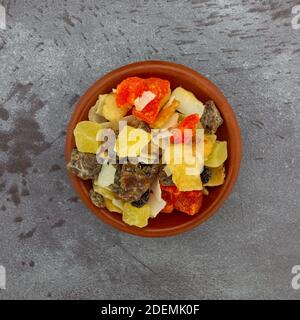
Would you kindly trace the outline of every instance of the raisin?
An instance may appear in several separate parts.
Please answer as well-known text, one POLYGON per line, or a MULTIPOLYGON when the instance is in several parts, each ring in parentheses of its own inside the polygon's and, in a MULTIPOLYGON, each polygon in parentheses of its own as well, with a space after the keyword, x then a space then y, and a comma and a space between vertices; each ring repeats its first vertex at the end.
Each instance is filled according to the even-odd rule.
POLYGON ((138 208, 141 208, 142 207, 148 202, 149 198, 149 190, 147 190, 142 196, 140 199, 131 203, 133 207, 134 206, 138 208))
POLYGON ((209 180, 211 178, 212 174, 209 168, 208 167, 204 167, 204 168, 201 174, 201 180, 203 184, 206 184, 209 180))

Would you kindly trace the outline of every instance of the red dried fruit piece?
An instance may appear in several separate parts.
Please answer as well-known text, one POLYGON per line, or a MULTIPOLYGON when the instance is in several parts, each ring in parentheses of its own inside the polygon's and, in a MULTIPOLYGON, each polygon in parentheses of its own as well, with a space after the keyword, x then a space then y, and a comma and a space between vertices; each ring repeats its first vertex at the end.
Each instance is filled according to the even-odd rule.
MULTIPOLYGON (((196 191, 179 191, 176 186, 162 186, 161 184, 162 194, 163 197, 165 196, 168 201, 163 198, 166 202, 167 201, 168 208, 171 201, 172 201, 174 209, 176 209, 180 211, 189 215, 193 215, 197 213, 200 209, 202 204, 203 196, 203 195, 202 191, 194 190, 196 191)), ((161 211, 164 212, 166 211, 161 211)))
POLYGON ((168 80, 164 80, 159 78, 152 77, 144 80, 147 85, 147 90, 153 92, 156 96, 156 97, 159 101, 163 100, 166 96, 169 96, 171 91, 170 88, 170 83, 168 80))
POLYGON ((170 141, 173 143, 179 143, 183 142, 185 143, 189 143, 195 135, 197 126, 200 120, 200 118, 198 114, 192 114, 188 116, 183 120, 183 121, 179 123, 178 127, 174 131, 173 136, 171 136, 170 141), (185 132, 185 129, 192 129, 190 130, 186 130, 185 132))
POLYGON ((135 108, 133 108, 132 113, 134 115, 138 118, 149 124, 150 124, 154 123, 158 114, 160 110, 160 104, 158 99, 156 98, 150 102, 141 110, 140 111, 135 108))
POLYGON ((162 198, 165 202, 166 200, 166 204, 164 208, 161 212, 164 213, 172 213, 174 209, 173 203, 173 199, 172 194, 166 191, 162 191, 162 198))
POLYGON ((129 77, 121 82, 117 87, 116 92, 116 98, 117 106, 120 107, 129 107, 134 105, 134 102, 137 97, 141 96, 143 92, 147 90, 147 85, 145 82, 145 80, 138 77, 129 77))

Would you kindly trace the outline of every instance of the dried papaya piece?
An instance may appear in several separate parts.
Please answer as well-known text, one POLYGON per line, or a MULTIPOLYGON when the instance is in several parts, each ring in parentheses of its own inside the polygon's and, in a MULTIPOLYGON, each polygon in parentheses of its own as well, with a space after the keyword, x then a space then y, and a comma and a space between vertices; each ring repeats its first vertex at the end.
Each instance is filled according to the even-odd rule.
POLYGON ((203 195, 202 191, 188 191, 186 192, 180 192, 179 196, 174 197, 174 208, 189 215, 193 215, 197 213, 200 209, 202 204, 203 196, 203 195))
POLYGON ((169 99, 171 94, 170 83, 168 80, 164 80, 159 78, 153 77, 147 79, 145 79, 145 82, 149 91, 153 92, 156 96, 157 98, 160 102, 160 107, 164 105, 168 100, 169 99))
POLYGON ((170 194, 167 196, 165 195, 166 199, 170 199, 168 204, 168 201, 163 198, 167 202, 167 206, 171 201, 172 201, 174 209, 178 210, 189 215, 193 215, 197 213, 200 209, 202 204, 203 196, 203 195, 202 191, 198 190, 192 191, 179 191, 176 186, 161 186, 162 191, 164 197, 164 192, 170 194))
POLYGON ((146 84, 144 79, 137 77, 129 77, 124 80, 117 86, 116 93, 116 102, 118 107, 129 107, 134 105, 134 102, 137 97, 141 96, 143 92, 147 90, 147 84, 146 84))
POLYGON ((162 198, 166 203, 165 207, 163 208, 161 212, 164 213, 169 213, 173 212, 174 208, 173 203, 173 198, 171 193, 163 190, 162 193, 162 198))
POLYGON ((141 110, 140 111, 135 108, 133 108, 132 114, 138 118, 149 124, 150 124, 154 123, 158 114, 160 110, 160 103, 158 99, 156 98, 150 102, 141 110))
POLYGON ((180 142, 188 143, 190 142, 193 136, 195 136, 196 130, 197 127, 200 120, 200 118, 198 114, 193 114, 188 116, 181 122, 180 122, 173 135, 171 138, 171 142, 174 143, 182 143, 180 142), (187 129, 192 129, 190 130, 185 130, 187 129))

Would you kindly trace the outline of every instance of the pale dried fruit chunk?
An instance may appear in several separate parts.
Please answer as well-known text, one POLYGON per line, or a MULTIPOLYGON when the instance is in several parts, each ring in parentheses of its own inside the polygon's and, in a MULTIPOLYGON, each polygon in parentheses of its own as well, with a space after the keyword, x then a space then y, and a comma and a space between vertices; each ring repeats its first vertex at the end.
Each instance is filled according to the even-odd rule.
POLYGON ((177 108, 178 111, 186 115, 194 114, 197 113, 201 117, 204 111, 204 106, 202 102, 196 98, 194 94, 191 92, 181 87, 178 87, 172 92, 171 97, 172 98, 174 97, 178 102, 179 100, 179 105, 177 108))
POLYGON ((139 208, 133 206, 129 203, 125 203, 124 205, 122 218, 125 223, 131 226, 134 226, 142 228, 146 226, 147 226, 149 217, 150 217, 151 211, 150 206, 146 204, 143 207, 139 208))
POLYGON ((209 167, 213 167, 213 168, 221 166, 226 160, 228 155, 227 154, 227 142, 225 141, 216 141, 216 143, 215 143, 212 151, 207 160, 205 160, 205 166, 209 167))
POLYGON ((111 121, 118 121, 124 117, 127 113, 129 109, 125 107, 121 108, 117 106, 116 101, 116 94, 114 93, 109 93, 105 98, 101 111, 102 116, 108 120, 111 121))
POLYGON ((74 133, 76 146, 79 152, 90 153, 94 153, 95 155, 99 146, 99 142, 97 141, 96 140, 97 133, 101 127, 98 123, 90 121, 82 121, 78 123, 77 122, 76 128, 75 126, 74 133))
POLYGON ((151 134, 146 132, 142 129, 137 129, 130 126, 125 126, 121 131, 116 141, 115 150, 119 157, 136 157, 140 155, 143 148, 150 142, 151 138, 151 134))

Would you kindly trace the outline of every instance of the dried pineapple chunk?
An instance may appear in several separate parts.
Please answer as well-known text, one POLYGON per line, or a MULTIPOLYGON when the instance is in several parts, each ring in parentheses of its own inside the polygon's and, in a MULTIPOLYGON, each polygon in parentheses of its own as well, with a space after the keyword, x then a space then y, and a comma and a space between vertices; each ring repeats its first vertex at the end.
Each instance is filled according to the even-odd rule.
POLYGON ((217 136, 213 134, 211 135, 206 135, 205 133, 204 138, 204 159, 207 159, 209 155, 210 155, 212 151, 217 138, 217 136))
POLYGON ((224 165, 219 166, 221 167, 211 168, 210 167, 211 176, 209 180, 204 186, 215 187, 213 186, 218 186, 223 184, 225 179, 225 169, 224 165))
POLYGON ((200 176, 200 174, 196 174, 190 175, 186 173, 187 167, 186 165, 175 165, 174 170, 172 177, 172 179, 179 191, 187 191, 202 190, 202 184, 200 176))
POLYGON ((101 110, 101 115, 109 121, 118 121, 124 117, 127 113, 129 109, 125 107, 123 108, 119 108, 116 103, 116 95, 115 93, 111 93, 106 96, 102 106, 99 108, 103 108, 101 110))
POLYGON ((98 185, 96 181, 94 181, 93 186, 94 191, 100 194, 105 198, 112 200, 116 197, 115 196, 114 192, 112 192, 109 188, 103 187, 98 185))
POLYGON ((92 153, 96 154, 97 150, 99 146, 99 142, 97 141, 96 140, 97 132, 99 131, 100 127, 98 123, 90 121, 82 121, 78 123, 77 124, 74 130, 74 134, 76 146, 79 152, 92 153))
POLYGON ((146 204, 143 207, 139 208, 133 206, 129 203, 125 203, 124 206, 123 211, 123 215, 122 217, 124 222, 129 225, 132 226, 140 227, 141 228, 147 226, 149 217, 150 217, 151 211, 150 206, 146 204))
POLYGON ((146 132, 142 129, 138 129, 130 126, 125 126, 121 131, 118 136, 115 146, 115 150, 119 157, 137 157, 141 154, 144 147, 150 142, 151 138, 151 134, 146 132))
POLYGON ((227 142, 225 141, 216 141, 215 143, 212 151, 208 158, 205 161, 205 166, 215 168, 221 166, 226 160, 228 155, 227 152, 227 142))
POLYGON ((117 207, 113 204, 112 200, 107 198, 104 198, 104 203, 106 208, 111 212, 123 213, 122 212, 122 210, 117 207))

